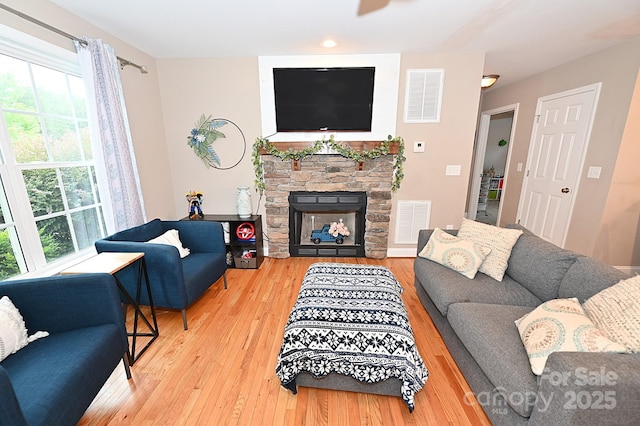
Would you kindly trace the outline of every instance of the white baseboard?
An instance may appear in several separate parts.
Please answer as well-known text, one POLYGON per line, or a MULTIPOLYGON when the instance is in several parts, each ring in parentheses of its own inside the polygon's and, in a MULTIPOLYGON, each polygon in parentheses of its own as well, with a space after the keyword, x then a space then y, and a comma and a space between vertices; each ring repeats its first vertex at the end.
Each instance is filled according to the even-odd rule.
POLYGON ((387 253, 387 257, 416 257, 416 252, 417 252, 415 247, 411 248, 388 248, 387 253))
POLYGON ((634 276, 640 274, 640 266, 613 266, 617 269, 630 276, 634 276))

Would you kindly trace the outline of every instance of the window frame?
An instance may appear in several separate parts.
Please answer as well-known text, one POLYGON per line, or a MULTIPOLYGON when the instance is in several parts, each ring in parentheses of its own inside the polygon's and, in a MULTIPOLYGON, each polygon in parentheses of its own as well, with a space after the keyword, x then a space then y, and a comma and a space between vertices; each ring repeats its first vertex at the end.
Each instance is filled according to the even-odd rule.
MULTIPOLYGON (((67 167, 88 167, 90 183, 96 197, 90 208, 96 209, 100 236, 105 236, 110 219, 111 210, 108 205, 109 199, 99 192, 103 187, 96 181, 104 172, 104 166, 100 160, 102 156, 95 152, 99 144, 94 140, 97 133, 91 130, 94 125, 92 112, 95 108, 93 97, 89 91, 85 91, 85 101, 87 105, 87 118, 91 139, 92 159, 85 157, 78 161, 53 161, 50 157, 47 162, 35 163, 18 163, 8 164, 7 158, 14 159, 8 130, 5 125, 4 114, 5 108, 1 111, 3 115, 0 119, 0 144, 5 156, 0 156, 0 182, 4 188, 4 194, 0 194, 0 200, 5 216, 5 223, 0 225, 0 231, 12 228, 9 233, 14 251, 19 247, 23 260, 16 252, 16 259, 20 268, 24 272, 8 279, 23 278, 52 274, 62 269, 71 263, 95 254, 94 245, 78 250, 74 228, 69 228, 71 235, 74 251, 57 259, 47 262, 40 239, 36 219, 32 211, 22 172, 31 169, 54 169, 60 185, 64 209, 53 216, 68 216, 67 221, 71 221, 71 214, 87 208, 69 208, 60 176, 61 170, 67 167)), ((77 53, 49 43, 0 24, 0 53, 21 60, 69 74, 84 80, 77 53)), ((35 113, 39 118, 47 115, 39 110, 35 113)))

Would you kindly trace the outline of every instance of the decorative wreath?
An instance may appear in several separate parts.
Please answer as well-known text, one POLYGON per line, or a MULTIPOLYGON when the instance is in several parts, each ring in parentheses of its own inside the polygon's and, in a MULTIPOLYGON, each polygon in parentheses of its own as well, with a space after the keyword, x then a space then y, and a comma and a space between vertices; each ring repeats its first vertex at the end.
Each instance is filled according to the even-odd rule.
POLYGON ((229 120, 222 118, 212 118, 212 116, 206 116, 202 114, 199 120, 195 123, 195 127, 191 130, 191 134, 187 137, 188 141, 188 146, 192 148, 197 156, 201 159, 206 166, 222 170, 227 170, 237 166, 244 157, 246 150, 246 140, 242 131, 236 124, 229 120), (238 161, 230 166, 222 167, 220 158, 214 149, 212 145, 218 138, 227 138, 226 134, 222 132, 221 127, 230 124, 235 127, 241 136, 242 142, 242 153, 238 161))

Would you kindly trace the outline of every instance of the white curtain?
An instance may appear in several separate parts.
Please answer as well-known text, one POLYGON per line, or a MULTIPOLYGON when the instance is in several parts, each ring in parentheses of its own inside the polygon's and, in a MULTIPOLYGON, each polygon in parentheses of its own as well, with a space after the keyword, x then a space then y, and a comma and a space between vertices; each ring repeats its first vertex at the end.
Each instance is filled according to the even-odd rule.
POLYGON ((94 117, 93 123, 97 123, 97 126, 92 126, 92 139, 96 164, 96 172, 101 196, 106 202, 102 205, 111 206, 111 212, 104 211, 108 233, 112 233, 145 223, 146 217, 141 189, 128 121, 120 77, 119 63, 113 48, 100 40, 83 38, 87 45, 76 42, 77 50, 80 58, 84 80, 88 88, 88 98, 95 97, 95 111, 92 102, 88 101, 90 112, 94 117))

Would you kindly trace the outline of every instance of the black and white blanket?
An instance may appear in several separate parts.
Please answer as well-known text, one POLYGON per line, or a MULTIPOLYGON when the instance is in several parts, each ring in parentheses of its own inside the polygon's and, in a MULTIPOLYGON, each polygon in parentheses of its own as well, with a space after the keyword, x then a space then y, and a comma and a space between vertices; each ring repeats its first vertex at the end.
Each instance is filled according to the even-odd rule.
POLYGON ((401 298, 402 288, 390 270, 380 266, 332 263, 316 263, 311 265, 305 276, 296 302, 286 324, 282 346, 278 358, 276 373, 284 387, 296 393, 295 377, 303 371, 319 378, 334 373, 349 376, 363 383, 376 383, 392 378, 400 379, 402 397, 412 412, 414 405, 414 396, 426 383, 428 372, 417 349, 405 306, 401 298))

